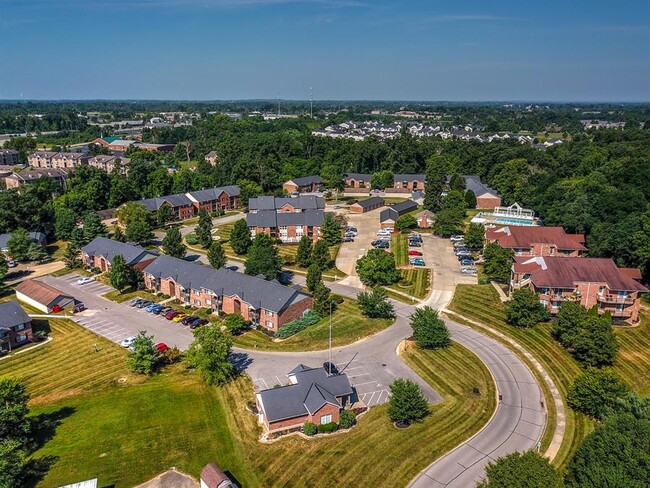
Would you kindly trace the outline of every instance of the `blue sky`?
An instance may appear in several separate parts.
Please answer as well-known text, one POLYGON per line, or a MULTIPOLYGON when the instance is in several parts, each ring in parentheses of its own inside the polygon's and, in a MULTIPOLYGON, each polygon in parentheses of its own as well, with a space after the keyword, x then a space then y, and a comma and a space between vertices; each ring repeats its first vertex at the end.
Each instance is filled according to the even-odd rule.
POLYGON ((347 0, 0 0, 0 56, 3 74, 0 78, 0 99, 106 98, 169 99, 237 99, 260 98, 307 99, 312 86, 315 99, 455 100, 650 101, 650 1, 529 1, 347 0))

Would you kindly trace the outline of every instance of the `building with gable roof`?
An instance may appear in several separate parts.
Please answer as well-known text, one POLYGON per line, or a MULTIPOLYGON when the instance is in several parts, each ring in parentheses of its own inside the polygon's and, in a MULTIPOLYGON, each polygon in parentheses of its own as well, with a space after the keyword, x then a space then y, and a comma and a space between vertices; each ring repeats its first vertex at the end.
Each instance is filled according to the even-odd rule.
POLYGON ((406 200, 406 201, 395 204, 381 211, 380 216, 380 228, 394 228, 398 218, 403 215, 414 211, 418 209, 418 204, 411 200, 406 200))
POLYGON ((283 183, 283 189, 290 194, 298 192, 299 193, 305 193, 318 192, 322 190, 323 184, 321 177, 318 175, 313 175, 299 178, 294 178, 283 183))
POLYGON ((263 196, 250 199, 246 219, 252 238, 261 233, 265 233, 286 243, 296 243, 305 235, 316 241, 321 237, 320 229, 325 217, 325 203, 322 197, 311 195, 301 195, 297 197, 283 197, 263 196))
POLYGON ((0 303, 0 351, 10 351, 31 341, 32 337, 32 329, 31 320, 27 314, 15 299, 11 301, 0 303))
POLYGON ((515 256, 524 256, 528 257, 543 256, 578 257, 585 253, 587 249, 584 245, 585 239, 583 234, 567 234, 562 227, 522 226, 506 226, 499 228, 486 228, 486 242, 497 242, 501 248, 513 250, 515 256))
POLYGON ((127 265, 142 270, 158 256, 155 252, 145 249, 138 245, 124 243, 103 237, 97 237, 92 241, 81 249, 81 255, 84 265, 97 268, 104 272, 110 270, 113 260, 116 255, 121 255, 124 259, 127 265))

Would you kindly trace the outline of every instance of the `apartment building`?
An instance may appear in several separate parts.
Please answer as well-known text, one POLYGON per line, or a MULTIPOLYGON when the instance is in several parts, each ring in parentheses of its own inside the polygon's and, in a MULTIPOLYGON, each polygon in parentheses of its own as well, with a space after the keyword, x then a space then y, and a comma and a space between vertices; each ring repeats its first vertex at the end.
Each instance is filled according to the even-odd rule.
POLYGON ((65 169, 69 170, 80 165, 87 165, 90 157, 87 153, 73 152, 63 152, 37 151, 28 156, 28 164, 34 168, 52 168, 65 169))
POLYGON ((121 157, 109 155, 97 155, 88 159, 88 165, 104 171, 107 173, 112 173, 117 168, 119 168, 119 174, 125 175, 128 173, 128 169, 130 162, 130 158, 121 157))
POLYGON ((265 233, 285 243, 297 243, 304 235, 309 236, 314 242, 320 238, 320 229, 325 217, 325 203, 323 198, 311 195, 302 195, 297 198, 265 196, 250 199, 246 218, 252 237, 260 233, 265 233))
POLYGON ((11 149, 0 149, 0 166, 13 166, 18 165, 18 151, 11 149))
POLYGON ((499 228, 487 228, 486 233, 486 242, 495 242, 505 249, 511 249, 515 256, 532 257, 541 256, 578 257, 584 254, 588 249, 584 246, 585 239, 583 234, 567 234, 562 227, 524 226, 507 226, 499 228))
POLYGON ((87 245, 81 248, 81 255, 84 265, 97 268, 103 272, 110 270, 113 260, 117 255, 121 255, 124 259, 127 266, 131 266, 141 270, 151 263, 157 257, 157 253, 145 249, 140 246, 121 242, 102 237, 97 237, 87 245))

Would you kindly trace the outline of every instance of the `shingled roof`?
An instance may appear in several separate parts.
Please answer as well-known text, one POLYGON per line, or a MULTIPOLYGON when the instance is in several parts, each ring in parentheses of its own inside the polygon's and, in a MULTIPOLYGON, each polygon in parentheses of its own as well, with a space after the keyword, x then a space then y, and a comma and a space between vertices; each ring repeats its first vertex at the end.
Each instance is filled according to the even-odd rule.
POLYGON ((263 196, 252 198, 249 199, 248 206, 249 210, 277 210, 286 205, 290 205, 297 209, 304 210, 320 210, 325 208, 325 203, 323 198, 315 195, 301 195, 296 197, 285 197, 263 196))
POLYGON ((124 243, 103 237, 97 237, 92 241, 81 249, 82 252, 91 257, 99 256, 103 257, 111 264, 113 259, 118 254, 123 256, 127 265, 133 265, 142 261, 157 256, 155 252, 147 250, 138 245, 124 243))
POLYGON ((502 248, 515 249, 529 248, 536 244, 541 244, 554 245, 560 250, 572 250, 586 251, 587 249, 584 245, 584 235, 580 234, 567 234, 562 227, 522 226, 509 226, 495 230, 489 229, 487 235, 488 240, 496 240, 502 248))
POLYGON ((318 175, 309 176, 289 179, 287 183, 293 182, 295 184, 300 187, 315 184, 322 184, 322 178, 318 175))
POLYGON ((30 322, 31 320, 27 314, 15 299, 11 301, 0 303, 0 329, 9 329, 17 325, 30 322))

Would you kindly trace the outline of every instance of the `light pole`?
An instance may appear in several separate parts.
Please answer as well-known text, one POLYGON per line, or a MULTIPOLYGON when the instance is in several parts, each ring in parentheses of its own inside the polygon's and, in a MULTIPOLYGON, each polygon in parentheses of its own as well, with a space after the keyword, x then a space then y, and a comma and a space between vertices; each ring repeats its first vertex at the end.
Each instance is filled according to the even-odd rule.
POLYGON ((329 333, 329 338, 328 359, 328 376, 331 376, 332 357, 331 356, 332 334, 332 308, 335 302, 331 300, 330 304, 330 308, 329 333))

